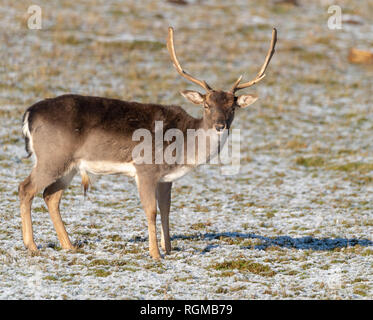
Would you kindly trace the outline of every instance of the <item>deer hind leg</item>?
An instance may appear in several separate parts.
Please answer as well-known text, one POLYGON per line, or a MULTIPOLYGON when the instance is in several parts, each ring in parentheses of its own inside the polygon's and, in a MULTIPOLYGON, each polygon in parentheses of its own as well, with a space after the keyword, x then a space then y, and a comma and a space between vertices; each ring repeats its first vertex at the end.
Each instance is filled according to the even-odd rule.
POLYGON ((170 254, 171 250, 171 244, 169 230, 169 216, 171 200, 171 194, 172 182, 167 182, 163 183, 158 183, 157 190, 157 198, 159 210, 160 210, 162 227, 161 232, 161 246, 163 250, 164 250, 166 254, 170 254))
POLYGON ((24 181, 20 183, 19 187, 20 209, 22 224, 22 230, 23 240, 25 247, 32 251, 37 251, 37 247, 34 241, 31 214, 31 207, 34 196, 44 188, 49 185, 55 181, 54 175, 48 173, 45 166, 37 164, 33 169, 31 173, 24 181))
POLYGON ((60 244, 63 249, 74 249, 74 247, 70 241, 70 240, 61 217, 59 207, 61 198, 64 191, 68 186, 76 173, 75 168, 67 174, 50 185, 44 190, 43 197, 48 208, 50 216, 57 234, 60 244))
POLYGON ((31 209, 32 201, 36 193, 38 192, 37 187, 32 178, 32 173, 24 181, 20 183, 19 187, 20 209, 22 224, 22 231, 23 241, 26 248, 32 251, 37 251, 37 247, 34 241, 31 214, 31 209))
POLYGON ((149 242, 149 251, 152 258, 157 259, 161 258, 158 246, 156 232, 156 216, 157 212, 156 191, 156 183, 150 179, 145 177, 141 177, 137 176, 136 180, 138 188, 140 199, 141 202, 147 217, 148 226, 149 242))

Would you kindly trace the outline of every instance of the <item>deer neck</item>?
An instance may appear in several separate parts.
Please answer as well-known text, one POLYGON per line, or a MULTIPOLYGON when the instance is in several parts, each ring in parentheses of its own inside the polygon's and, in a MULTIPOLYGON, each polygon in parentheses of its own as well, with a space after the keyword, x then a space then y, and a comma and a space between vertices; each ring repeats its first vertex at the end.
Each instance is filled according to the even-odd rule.
MULTIPOLYGON (((207 163, 212 159, 219 155, 223 147, 226 142, 228 136, 227 132, 221 135, 217 134, 216 130, 207 118, 205 112, 203 117, 195 121, 193 129, 194 129, 196 133, 195 146, 194 144, 195 154, 195 163, 199 165, 207 163), (198 158, 201 152, 206 154, 206 158, 202 156, 202 158, 198 158), (202 142, 200 145, 200 141, 202 142)), ((187 141, 188 147, 191 147, 187 141)))

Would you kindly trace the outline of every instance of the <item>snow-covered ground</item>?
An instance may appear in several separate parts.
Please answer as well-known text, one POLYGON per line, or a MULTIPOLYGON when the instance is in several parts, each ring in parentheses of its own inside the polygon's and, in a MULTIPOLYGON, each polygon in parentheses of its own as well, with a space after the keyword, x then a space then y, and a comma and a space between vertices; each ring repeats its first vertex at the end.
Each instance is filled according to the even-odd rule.
POLYGON ((0 299, 316 299, 373 299, 373 143, 372 65, 352 65, 347 61, 349 47, 373 50, 372 5, 367 1, 341 1, 342 12, 358 18, 359 24, 344 23, 341 31, 327 29, 329 1, 298 1, 301 5, 276 4, 272 1, 192 1, 186 6, 150 1, 126 1, 126 5, 106 0, 78 4, 74 1, 39 1, 43 14, 43 30, 27 30, 27 7, 9 0, 0 0, 0 7, 0 71, 0 299), (223 176, 219 167, 211 165, 201 167, 174 183, 171 210, 172 254, 157 262, 149 258, 146 219, 139 202, 134 181, 123 176, 107 176, 98 179, 85 200, 77 176, 63 197, 61 210, 70 238, 81 247, 73 253, 61 250, 41 195, 34 199, 32 215, 36 242, 40 247, 39 253, 31 255, 23 248, 17 187, 29 173, 33 163, 21 158, 26 155, 21 134, 21 117, 27 106, 44 98, 70 92, 144 101, 182 104, 189 113, 200 115, 199 109, 184 102, 178 91, 193 87, 179 77, 171 65, 164 45, 168 25, 173 25, 178 53, 185 68, 218 87, 229 88, 241 73, 245 79, 253 78, 264 58, 270 39, 272 26, 276 26, 279 33, 277 51, 268 69, 266 79, 249 91, 258 93, 261 99, 248 109, 239 111, 232 127, 241 129, 241 165, 239 175, 223 176))

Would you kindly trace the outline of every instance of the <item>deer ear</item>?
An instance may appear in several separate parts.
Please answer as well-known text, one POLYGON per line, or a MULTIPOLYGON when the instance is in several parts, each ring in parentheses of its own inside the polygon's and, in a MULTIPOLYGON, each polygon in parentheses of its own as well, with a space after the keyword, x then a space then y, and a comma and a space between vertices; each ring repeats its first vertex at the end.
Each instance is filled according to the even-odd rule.
POLYGON ((189 90, 185 90, 180 92, 184 97, 193 103, 199 105, 204 103, 205 99, 205 95, 202 94, 196 91, 189 90))
POLYGON ((244 108, 254 103, 258 98, 259 97, 255 94, 245 94, 247 95, 242 95, 238 96, 236 103, 239 107, 244 108))

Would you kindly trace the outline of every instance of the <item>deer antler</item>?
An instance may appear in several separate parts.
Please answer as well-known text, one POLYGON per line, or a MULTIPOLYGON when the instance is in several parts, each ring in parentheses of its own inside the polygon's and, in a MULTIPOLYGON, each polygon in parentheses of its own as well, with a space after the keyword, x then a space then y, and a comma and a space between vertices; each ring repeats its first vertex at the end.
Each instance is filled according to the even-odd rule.
POLYGON ((233 86, 231 90, 232 93, 235 93, 235 91, 252 86, 264 78, 266 69, 272 57, 275 52, 275 47, 277 39, 277 31, 275 27, 274 29, 273 27, 271 44, 269 49, 264 63, 254 80, 240 84, 240 82, 242 78, 242 76, 240 76, 233 86))
POLYGON ((174 66, 179 74, 188 80, 193 82, 199 85, 205 89, 206 91, 210 91, 213 89, 203 80, 199 80, 195 78, 183 70, 177 58, 174 46, 173 39, 173 28, 169 26, 168 31, 167 47, 172 60, 174 66))

